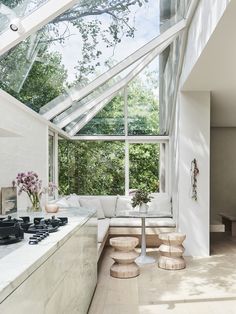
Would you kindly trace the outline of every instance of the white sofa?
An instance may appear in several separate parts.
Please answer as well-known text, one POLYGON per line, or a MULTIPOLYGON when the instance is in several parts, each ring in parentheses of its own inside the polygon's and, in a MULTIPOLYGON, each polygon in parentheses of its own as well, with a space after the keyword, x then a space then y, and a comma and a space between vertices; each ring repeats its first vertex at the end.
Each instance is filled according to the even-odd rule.
MULTIPOLYGON (((134 235, 140 237, 141 233, 141 219, 137 218, 126 217, 128 212, 134 210, 131 205, 131 197, 127 196, 78 196, 73 194, 57 201, 57 204, 61 207, 78 207, 89 208, 97 210, 98 224, 98 258, 99 258, 106 243, 108 238, 113 236, 130 235, 134 235)), ((146 233, 149 238, 148 246, 158 246, 158 233, 165 232, 174 231, 176 226, 173 218, 170 197, 165 193, 155 193, 151 202, 149 205, 149 210, 156 213, 155 215, 146 219, 146 233)))

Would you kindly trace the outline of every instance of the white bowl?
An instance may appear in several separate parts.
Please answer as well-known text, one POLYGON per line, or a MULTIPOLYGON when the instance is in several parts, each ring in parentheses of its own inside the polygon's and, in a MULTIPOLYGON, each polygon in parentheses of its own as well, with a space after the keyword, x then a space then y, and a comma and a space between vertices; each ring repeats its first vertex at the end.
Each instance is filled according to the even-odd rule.
POLYGON ((59 209, 59 206, 55 204, 46 204, 45 207, 46 212, 51 213, 57 213, 59 209))

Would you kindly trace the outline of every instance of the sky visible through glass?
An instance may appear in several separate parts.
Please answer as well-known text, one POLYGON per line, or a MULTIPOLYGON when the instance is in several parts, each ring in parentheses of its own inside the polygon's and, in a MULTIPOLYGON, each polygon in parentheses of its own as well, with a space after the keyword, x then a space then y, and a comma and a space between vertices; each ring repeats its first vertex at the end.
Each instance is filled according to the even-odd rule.
MULTIPOLYGON (((104 72, 111 66, 124 59, 139 48, 157 36, 160 32, 160 28, 159 0, 148 0, 141 8, 137 5, 129 7, 129 24, 135 29, 133 38, 128 37, 124 34, 121 38, 121 42, 114 47, 108 47, 101 38, 98 38, 98 44, 97 49, 103 53, 99 58, 100 67, 96 72, 90 75, 90 80, 99 74, 104 72)), ((54 44, 50 46, 50 51, 55 52, 59 52, 62 57, 62 62, 67 70, 68 75, 67 82, 72 83, 76 78, 76 70, 75 68, 77 61, 83 57, 81 52, 82 40, 80 31, 72 25, 66 23, 59 26, 59 31, 62 35, 64 33, 68 36, 64 43, 55 42, 54 44)), ((111 16, 107 14, 95 17, 101 22, 101 30, 106 31, 109 27, 111 20, 111 16)), ((83 19, 88 23, 94 20, 94 16, 89 16, 83 19)))
MULTIPOLYGON (((182 13, 179 8, 182 1, 148 0, 80 0, 74 7, 52 20, 40 30, 13 48, 0 58, 0 87, 37 112, 46 110, 43 105, 48 104, 54 106, 69 96, 72 88, 78 90, 83 86, 87 86, 92 80, 129 56, 169 27, 182 19, 182 13)), ((64 109, 66 115, 80 106, 81 102, 76 100, 64 109)), ((153 66, 152 62, 148 67, 149 72, 154 70, 158 78, 159 70, 159 61, 153 66)), ((134 64, 114 78, 123 77, 136 65, 134 64)), ((11 0, 12 2, 20 4, 31 3, 31 1, 11 0)), ((138 77, 145 82, 146 78, 144 70, 138 77)), ((158 97, 158 87, 155 91, 155 96, 158 97)), ((40 0, 41 4, 47 0, 40 0)))

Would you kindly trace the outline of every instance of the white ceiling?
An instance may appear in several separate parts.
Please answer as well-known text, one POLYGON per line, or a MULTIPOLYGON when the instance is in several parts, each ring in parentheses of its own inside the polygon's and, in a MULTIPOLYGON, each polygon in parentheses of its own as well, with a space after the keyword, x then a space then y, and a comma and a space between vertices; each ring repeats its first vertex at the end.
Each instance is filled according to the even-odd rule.
POLYGON ((236 126, 236 1, 231 1, 223 16, 197 62, 184 85, 182 90, 188 90, 211 91, 212 99, 212 115, 211 120, 213 126, 236 126))

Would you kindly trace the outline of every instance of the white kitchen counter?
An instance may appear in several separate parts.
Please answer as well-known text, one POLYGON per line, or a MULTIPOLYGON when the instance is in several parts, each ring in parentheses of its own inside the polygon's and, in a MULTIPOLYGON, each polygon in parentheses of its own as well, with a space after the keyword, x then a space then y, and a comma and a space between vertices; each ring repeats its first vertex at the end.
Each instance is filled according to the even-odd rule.
MULTIPOLYGON (((25 239, 18 243, 5 246, 0 246, 0 303, 18 287, 41 265, 59 248, 87 221, 93 216, 95 215, 95 211, 81 208, 67 208, 69 209, 59 211, 55 216, 61 217, 65 216, 68 217, 68 223, 64 226, 60 227, 58 231, 54 233, 50 233, 49 237, 44 239, 36 245, 29 245, 28 240, 31 235, 25 233, 25 239)), ((16 216, 29 216, 32 218, 37 216, 42 217, 50 217, 55 214, 48 214, 45 212, 33 213, 20 211, 16 216)), ((92 220, 96 224, 96 219, 92 220)))

